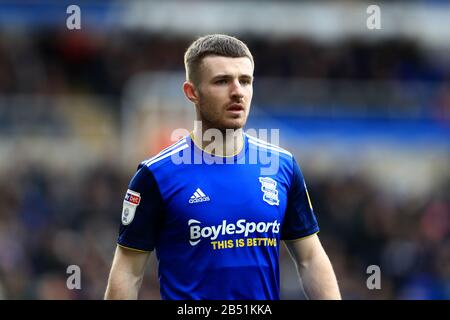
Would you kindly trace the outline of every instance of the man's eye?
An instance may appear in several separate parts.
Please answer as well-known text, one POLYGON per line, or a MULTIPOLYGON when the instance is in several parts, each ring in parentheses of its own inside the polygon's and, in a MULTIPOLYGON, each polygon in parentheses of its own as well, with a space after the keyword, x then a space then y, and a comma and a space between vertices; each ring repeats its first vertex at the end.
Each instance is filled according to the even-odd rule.
POLYGON ((214 83, 216 84, 220 84, 218 85, 225 84, 227 83, 227 80, 225 79, 219 79, 221 80, 218 80, 214 83))
POLYGON ((251 81, 249 80, 241 80, 241 82, 240 80, 241 84, 246 85, 250 85, 251 83, 251 81))

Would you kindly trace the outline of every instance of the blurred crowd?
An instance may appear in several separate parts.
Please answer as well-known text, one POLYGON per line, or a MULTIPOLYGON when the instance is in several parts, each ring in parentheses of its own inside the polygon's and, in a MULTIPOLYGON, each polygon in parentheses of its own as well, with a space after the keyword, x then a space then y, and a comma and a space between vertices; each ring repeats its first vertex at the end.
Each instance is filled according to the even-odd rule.
MULTIPOLYGON (((137 31, 101 33, 89 32, 77 32, 69 33, 65 30, 58 32, 52 29, 24 35, 11 33, 0 34, 0 67, 3 71, 0 76, 0 92, 41 93, 63 93, 67 91, 81 91, 119 95, 125 84, 133 74, 145 71, 184 71, 183 53, 193 39, 137 31)), ((438 83, 450 80, 450 64, 444 53, 439 56, 432 55, 413 40, 395 39, 371 43, 358 39, 348 40, 334 44, 321 44, 309 39, 299 38, 277 39, 269 40, 257 37, 244 35, 240 36, 248 45, 254 56, 256 65, 255 77, 269 77, 325 79, 386 80, 425 81, 438 83)))
MULTIPOLYGON (((373 112, 391 105, 397 110, 418 109, 423 114, 448 121, 450 117, 450 62, 445 52, 430 52, 411 39, 394 39, 371 43, 358 39, 350 39, 334 44, 324 44, 300 37, 268 40, 263 38, 243 35, 242 39, 248 44, 255 58, 255 85, 259 84, 257 79, 290 79, 313 80, 337 80, 345 84, 351 79, 351 84, 344 87, 330 85, 327 89, 327 95, 320 94, 323 88, 303 90, 305 103, 315 103, 308 100, 309 91, 313 91, 313 99, 322 100, 329 96, 327 104, 334 103, 344 106, 348 104, 370 105, 373 112), (390 86, 382 85, 393 81, 398 84, 390 86), (385 95, 378 95, 379 91, 384 91, 385 95), (342 94, 348 98, 341 100, 342 94)), ((35 32, 0 34, 0 93, 15 94, 100 94, 114 99, 110 106, 111 111, 119 111, 120 99, 130 80, 137 74, 164 71, 184 72, 183 53, 193 39, 179 36, 166 36, 137 31, 112 31, 107 34, 100 32, 72 32, 41 29, 35 32)), ((298 96, 291 96, 296 90, 281 84, 275 90, 284 94, 278 97, 258 96, 267 92, 266 87, 255 91, 255 102, 262 103, 283 104, 284 100, 298 100, 298 96)))
MULTIPOLYGON (((0 179, 0 299, 102 299, 113 255, 119 226, 122 201, 132 172, 123 172, 113 165, 104 163, 84 172, 72 172, 68 169, 58 171, 41 166, 20 165, 0 179), (67 277, 66 270, 69 265, 78 265, 81 269, 81 290, 68 290, 66 286, 67 277)), ((360 176, 330 177, 325 180, 310 178, 305 170, 313 203, 321 228, 319 235, 335 269, 344 299, 450 299, 450 177, 437 194, 426 201, 403 200, 383 195, 360 176), (371 265, 379 266, 381 271, 381 290, 368 290, 367 285, 367 268, 371 265)), ((293 285, 296 274, 287 251, 283 248, 281 252, 282 278, 282 299, 300 299, 304 298, 299 286, 293 285)), ((159 299, 155 259, 153 255, 141 292, 141 299, 159 299)))
POLYGON ((439 189, 441 191, 424 200, 419 200, 412 197, 401 200, 371 186, 370 182, 357 175, 335 179, 331 178, 321 181, 311 181, 311 192, 315 198, 315 208, 322 226, 323 239, 339 276, 344 296, 351 299, 450 299, 450 175, 439 189), (379 266, 381 270, 381 290, 367 290, 366 281, 370 274, 366 268, 371 265, 379 266))

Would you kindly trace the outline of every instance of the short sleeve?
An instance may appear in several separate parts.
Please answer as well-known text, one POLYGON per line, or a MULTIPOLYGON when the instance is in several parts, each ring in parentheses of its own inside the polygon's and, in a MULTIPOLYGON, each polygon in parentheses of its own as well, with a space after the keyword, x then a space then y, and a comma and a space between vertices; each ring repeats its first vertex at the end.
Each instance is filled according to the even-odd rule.
POLYGON ((125 247, 142 251, 152 251, 156 245, 159 231, 161 228, 163 216, 163 201, 156 181, 151 171, 145 166, 140 165, 137 171, 131 180, 128 187, 123 204, 122 214, 118 240, 118 244, 125 247))
POLYGON ((300 169, 295 159, 293 157, 293 173, 291 186, 288 195, 288 201, 281 232, 281 240, 293 240, 308 236, 318 232, 319 230, 318 223, 311 204, 305 181, 300 169))

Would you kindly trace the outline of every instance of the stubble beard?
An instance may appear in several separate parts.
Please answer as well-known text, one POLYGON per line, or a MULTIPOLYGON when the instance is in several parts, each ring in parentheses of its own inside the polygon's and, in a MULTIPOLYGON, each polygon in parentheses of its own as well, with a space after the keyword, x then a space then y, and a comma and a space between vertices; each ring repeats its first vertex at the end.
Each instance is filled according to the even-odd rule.
POLYGON ((198 108, 198 112, 197 121, 201 121, 203 130, 212 129, 216 129, 220 131, 225 135, 226 130, 237 130, 242 129, 245 125, 247 119, 245 115, 243 120, 239 119, 238 121, 234 121, 231 117, 229 122, 228 119, 225 119, 219 115, 215 115, 204 111, 208 106, 203 104, 199 104, 198 108))

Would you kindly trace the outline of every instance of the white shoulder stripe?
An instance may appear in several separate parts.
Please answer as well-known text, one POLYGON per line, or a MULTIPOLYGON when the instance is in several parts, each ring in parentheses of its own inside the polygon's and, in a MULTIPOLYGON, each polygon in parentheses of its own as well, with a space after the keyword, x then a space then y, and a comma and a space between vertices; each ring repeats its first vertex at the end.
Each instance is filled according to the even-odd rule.
POLYGON ((166 153, 172 150, 177 147, 186 142, 186 138, 183 138, 174 144, 164 149, 154 156, 147 160, 142 163, 145 164, 146 164, 152 161, 166 153))
POLYGON ((288 151, 284 149, 278 146, 279 145, 272 144, 268 142, 258 138, 248 135, 247 136, 249 140, 253 140, 254 142, 258 143, 272 147, 276 148, 286 151, 288 151))
POLYGON ((281 153, 283 153, 290 156, 291 157, 293 157, 291 153, 285 150, 280 148, 276 148, 269 145, 265 145, 257 142, 250 139, 249 138, 249 143, 253 144, 260 147, 275 151, 281 153))
POLYGON ((189 147, 189 145, 187 144, 183 144, 174 150, 154 159, 150 161, 150 160, 145 163, 146 166, 148 167, 155 163, 160 161, 176 153, 189 147))
POLYGON ((265 146, 271 147, 277 149, 281 150, 279 151, 288 154, 292 156, 292 154, 288 151, 276 145, 272 144, 260 139, 256 138, 252 136, 247 135, 248 139, 252 141, 256 144, 267 145, 265 146))

